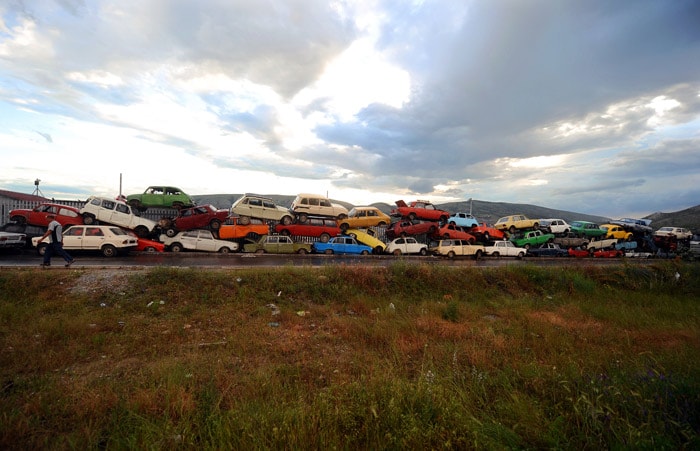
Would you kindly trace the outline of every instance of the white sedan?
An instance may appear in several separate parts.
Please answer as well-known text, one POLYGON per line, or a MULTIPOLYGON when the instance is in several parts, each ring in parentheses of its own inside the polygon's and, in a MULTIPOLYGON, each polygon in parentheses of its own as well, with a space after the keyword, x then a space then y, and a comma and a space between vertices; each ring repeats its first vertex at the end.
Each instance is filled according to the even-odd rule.
POLYGON ((388 254, 392 254, 396 256, 404 254, 419 254, 425 256, 428 252, 426 244, 420 243, 413 237, 400 237, 393 240, 386 246, 385 251, 388 254))
MULTIPOLYGON (((63 249, 70 251, 86 250, 99 251, 106 257, 114 257, 120 252, 126 253, 137 248, 137 237, 130 235, 124 230, 116 226, 100 225, 74 225, 64 230, 63 235, 63 249)), ((32 245, 37 248, 38 255, 43 255, 47 247, 51 241, 50 235, 40 243, 38 242, 41 237, 36 237, 32 238, 32 245)))
POLYGON ((654 236, 674 236, 680 240, 686 240, 692 238, 693 235, 691 231, 687 229, 678 227, 662 227, 653 233, 654 236))
POLYGON ((197 229, 181 232, 172 237, 162 234, 159 240, 164 243, 167 249, 173 252, 180 252, 184 250, 226 253, 235 252, 239 250, 239 244, 236 242, 217 239, 213 236, 211 231, 202 229, 197 229))
POLYGON ((511 241, 496 241, 491 245, 485 247, 485 254, 495 257, 506 256, 514 257, 519 258, 523 258, 527 252, 527 249, 518 247, 511 241))

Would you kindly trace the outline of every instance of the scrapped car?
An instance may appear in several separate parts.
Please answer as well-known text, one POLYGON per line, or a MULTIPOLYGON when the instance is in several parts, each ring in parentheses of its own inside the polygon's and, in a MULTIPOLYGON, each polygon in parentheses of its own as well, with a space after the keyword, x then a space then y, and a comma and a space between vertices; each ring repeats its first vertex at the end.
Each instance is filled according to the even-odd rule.
POLYGON ((565 220, 561 219, 550 218, 548 219, 539 219, 540 227, 543 231, 557 235, 570 233, 570 226, 565 220))
POLYGON ((372 252, 372 247, 360 243, 355 239, 348 236, 338 236, 333 238, 332 238, 327 242, 315 242, 312 246, 315 252, 329 254, 350 254, 367 255, 372 252))
POLYGON ((231 213, 240 217, 239 224, 244 225, 248 223, 250 218, 254 218, 273 221, 280 222, 286 225, 291 224, 294 218, 289 209, 278 205, 271 199, 267 197, 251 194, 245 194, 233 203, 231 209, 231 213))
POLYGON ((484 247, 484 254, 498 258, 502 256, 514 257, 519 258, 523 258, 527 252, 527 249, 515 246, 514 242, 508 241, 495 241, 490 245, 484 247))
POLYGON ((194 200, 179 188, 170 186, 150 186, 141 194, 127 195, 126 202, 133 207, 140 210, 146 209, 150 207, 173 208, 182 208, 196 205, 194 200))
POLYGON ((26 246, 26 235, 22 233, 17 233, 0 231, 0 249, 15 248, 20 249, 26 246))
POLYGON ((438 238, 446 238, 464 239, 469 241, 472 243, 476 243, 476 237, 470 233, 467 232, 460 227, 450 223, 444 225, 438 229, 433 233, 433 237, 438 238))
POLYGON ((366 206, 352 208, 348 213, 347 217, 338 221, 339 228, 344 231, 351 228, 357 229, 360 228, 366 228, 380 226, 385 226, 391 223, 391 218, 376 207, 366 206))
POLYGON ((243 252, 248 253, 262 253, 285 254, 307 254, 312 252, 312 245, 308 243, 294 242, 289 236, 281 235, 266 235, 261 237, 256 241, 244 244, 243 248, 243 252))
POLYGON ((387 227, 386 234, 389 240, 393 239, 397 237, 414 236, 426 234, 430 235, 434 234, 437 229, 439 224, 437 222, 427 221, 418 221, 402 220, 391 224, 387 227))
POLYGON ((605 238, 614 238, 618 240, 628 241, 633 238, 633 234, 620 225, 614 224, 603 224, 599 227, 606 231, 605 238))
POLYGON ((548 233, 544 233, 540 230, 535 230, 531 231, 528 231, 519 236, 512 237, 511 240, 516 246, 520 247, 524 247, 526 249, 546 243, 552 242, 555 238, 554 234, 548 233))
POLYGON ((360 243, 369 246, 373 249, 372 254, 383 254, 387 244, 377 238, 374 233, 371 229, 364 230, 358 229, 348 229, 343 233, 346 235, 356 239, 360 243))
MULTIPOLYGON (((69 227, 63 231, 63 248, 68 251, 100 251, 104 257, 113 257, 120 253, 127 253, 135 249, 138 245, 137 238, 121 228, 110 225, 75 225, 69 227)), ((40 243, 38 242, 41 237, 33 237, 32 242, 33 246, 37 248, 38 255, 44 255, 47 247, 51 241, 51 235, 40 243)))
POLYGON ((493 240, 502 240, 506 239, 506 234, 502 231, 489 226, 485 223, 482 224, 469 229, 469 233, 476 237, 477 241, 483 242, 487 243, 493 240))
POLYGON ((9 212, 10 221, 16 222, 20 224, 27 224, 46 228, 51 221, 46 216, 50 214, 55 215, 56 221, 60 223, 64 228, 71 225, 78 225, 83 224, 83 219, 78 208, 54 203, 44 202, 32 209, 14 209, 9 212))
POLYGON ((330 238, 341 234, 341 230, 338 226, 336 221, 332 219, 312 218, 307 218, 306 222, 300 223, 293 223, 288 225, 282 224, 276 224, 274 228, 276 233, 288 236, 302 236, 319 238, 320 242, 328 242, 330 238))
POLYGON ((573 248, 580 247, 584 249, 586 248, 590 240, 585 237, 581 237, 574 233, 570 232, 563 236, 555 237, 553 243, 557 244, 563 248, 573 248))
POLYGON ((209 228, 212 230, 219 230, 223 222, 227 220, 229 214, 228 210, 217 209, 212 205, 201 205, 199 206, 180 209, 177 216, 172 220, 166 220, 165 229, 166 235, 170 237, 175 236, 179 231, 183 231, 200 228, 209 228))
POLYGON ((248 217, 244 225, 242 219, 243 218, 229 218, 225 224, 222 224, 218 231, 219 239, 231 239, 233 240, 246 238, 255 240, 264 235, 268 235, 270 232, 270 226, 261 219, 248 217))
POLYGON ((85 225, 92 225, 98 222, 106 223, 126 228, 134 231, 138 237, 147 237, 151 232, 155 230, 157 223, 149 219, 138 216, 129 205, 121 201, 95 196, 90 196, 80 211, 85 225))
POLYGON ((46 232, 47 228, 28 224, 22 224, 15 222, 10 222, 0 226, 0 231, 18 234, 22 234, 26 236, 25 248, 32 248, 32 238, 42 236, 46 232))
POLYGON ((680 240, 687 240, 692 239, 693 235, 691 231, 685 228, 677 227, 662 227, 653 233, 653 237, 660 237, 671 236, 676 238, 680 240))
POLYGON ((317 216, 334 218, 341 220, 348 216, 348 210, 343 206, 337 203, 333 203, 327 198, 323 196, 314 194, 300 193, 294 200, 291 205, 290 209, 295 215, 298 222, 302 223, 306 222, 309 217, 317 216))
POLYGON ((570 224, 571 226, 571 232, 580 237, 595 238, 601 237, 605 235, 607 231, 600 228, 598 224, 592 222, 586 221, 574 221, 570 224))
POLYGON ((588 243, 587 249, 591 252, 596 250, 607 249, 613 249, 618 242, 618 239, 601 239, 597 240, 593 240, 588 243))
POLYGON ((592 255, 595 258, 617 258, 622 257, 624 256, 624 252, 620 250, 614 249, 603 249, 595 251, 594 251, 592 255))
POLYGON ((165 252, 165 247, 164 243, 146 238, 137 237, 133 231, 127 230, 128 234, 137 238, 137 245, 135 251, 140 252, 165 252))
POLYGON ((502 217, 494 224, 494 228, 504 231, 507 231, 511 234, 515 234, 517 230, 532 229, 537 229, 539 226, 539 221, 537 220, 527 218, 525 215, 512 215, 508 216, 502 217))
POLYGON ((447 221, 450 224, 461 227, 465 228, 469 228, 474 227, 479 225, 479 223, 475 217, 470 214, 461 212, 457 212, 450 215, 447 221))
POLYGON ((428 247, 425 243, 420 243, 413 237, 400 237, 394 239, 387 244, 385 251, 385 253, 397 256, 404 254, 419 254, 424 256, 428 254, 428 247))
POLYGON ((591 257, 591 252, 587 249, 574 248, 570 248, 566 251, 568 252, 569 256, 577 258, 591 257))
POLYGON ((483 245, 471 244, 468 240, 452 239, 446 239, 444 240, 440 240, 435 247, 432 247, 428 250, 433 254, 441 256, 445 256, 451 259, 460 256, 471 256, 479 260, 485 252, 485 248, 483 245))
POLYGON ((439 209, 434 205, 428 201, 424 200, 419 200, 413 201, 407 204, 403 200, 395 201, 397 207, 391 211, 391 215, 406 218, 412 221, 419 219, 429 221, 435 221, 443 223, 447 221, 450 216, 450 212, 439 209))
POLYGON ((561 248, 558 244, 552 243, 546 243, 537 247, 533 247, 527 250, 527 255, 537 257, 561 257, 568 256, 569 254, 568 250, 561 248))
POLYGON ((175 252, 180 252, 185 250, 211 252, 227 253, 239 251, 239 243, 232 241, 227 241, 215 238, 211 231, 203 229, 196 229, 177 233, 174 237, 169 237, 165 234, 160 235, 160 241, 164 243, 168 251, 175 252))
POLYGON ((627 228, 636 233, 651 233, 652 229, 650 225, 652 222, 652 220, 648 219, 622 218, 615 221, 611 221, 612 224, 617 224, 627 228))

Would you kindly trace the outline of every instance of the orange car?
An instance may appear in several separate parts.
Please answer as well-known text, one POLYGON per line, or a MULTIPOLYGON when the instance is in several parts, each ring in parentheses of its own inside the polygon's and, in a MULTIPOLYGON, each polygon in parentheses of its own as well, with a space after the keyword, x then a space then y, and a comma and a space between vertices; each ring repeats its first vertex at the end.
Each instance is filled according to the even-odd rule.
POLYGON ((218 231, 219 239, 230 239, 257 238, 260 236, 270 234, 270 229, 268 224, 259 219, 252 218, 248 218, 247 224, 242 224, 238 222, 239 218, 235 217, 231 219, 231 224, 226 223, 221 225, 218 231))

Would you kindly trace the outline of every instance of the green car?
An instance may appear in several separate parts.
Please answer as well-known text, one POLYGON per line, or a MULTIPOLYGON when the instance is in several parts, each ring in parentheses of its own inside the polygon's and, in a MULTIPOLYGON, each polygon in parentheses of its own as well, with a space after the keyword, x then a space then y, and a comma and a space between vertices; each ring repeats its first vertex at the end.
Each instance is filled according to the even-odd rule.
POLYGON ((570 224, 571 228, 571 232, 580 237, 597 238, 606 235, 607 230, 600 228, 598 224, 586 221, 575 221, 570 224))
POLYGON ((195 205, 194 201, 185 193, 178 188, 169 186, 150 186, 141 194, 135 194, 127 196, 127 203, 134 208, 141 210, 151 207, 172 208, 177 208, 190 207, 195 205))
POLYGON ((544 233, 540 230, 535 230, 526 232, 522 235, 510 239, 515 245, 515 246, 520 247, 527 249, 531 247, 537 247, 542 244, 548 243, 553 241, 556 235, 548 233, 544 233))

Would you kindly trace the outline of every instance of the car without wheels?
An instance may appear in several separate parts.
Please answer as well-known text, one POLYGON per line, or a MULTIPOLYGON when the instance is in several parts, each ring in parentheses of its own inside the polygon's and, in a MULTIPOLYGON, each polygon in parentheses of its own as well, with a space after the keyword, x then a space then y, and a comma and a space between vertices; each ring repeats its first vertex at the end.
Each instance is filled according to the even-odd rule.
MULTIPOLYGON (((106 257, 113 257, 120 253, 126 253, 137 248, 138 243, 137 238, 121 228, 111 225, 73 225, 64 230, 63 235, 63 248, 68 251, 99 251, 106 257)), ((37 253, 42 256, 45 252, 47 247, 51 241, 50 235, 39 244, 40 237, 34 237, 31 242, 37 249, 37 253)))
POLYGON ((148 236, 157 226, 156 222, 139 216, 134 212, 130 206, 121 201, 95 196, 91 196, 80 211, 83 218, 83 222, 87 225, 93 225, 99 222, 115 225, 128 229, 133 230, 137 236, 144 238, 148 236))
POLYGON ((508 241, 496 241, 492 244, 484 247, 484 254, 498 258, 502 256, 513 257, 520 259, 526 255, 527 249, 515 246, 514 242, 508 241))
POLYGON ((17 233, 0 231, 0 249, 7 249, 11 248, 20 249, 25 247, 26 243, 26 235, 22 233, 17 233))
POLYGON ((163 233, 160 237, 160 241, 164 243, 168 251, 175 252, 180 252, 185 250, 210 252, 229 253, 238 251, 240 246, 238 242, 221 240, 214 237, 211 231, 203 229, 197 229, 177 233, 174 237, 169 237, 163 233))
POLYGON ((243 252, 248 253, 253 253, 292 254, 307 254, 312 252, 312 245, 308 243, 294 242, 289 236, 281 235, 266 235, 261 237, 256 241, 245 243, 243 247, 243 252))
POLYGON ((575 234, 580 237, 584 237, 592 239, 601 237, 605 235, 607 231, 600 228, 598 224, 587 221, 575 221, 570 224, 571 226, 571 232, 575 234))
POLYGON ((662 227, 653 233, 653 237, 674 237, 680 240, 690 240, 693 236, 692 232, 686 228, 676 227, 662 227))

